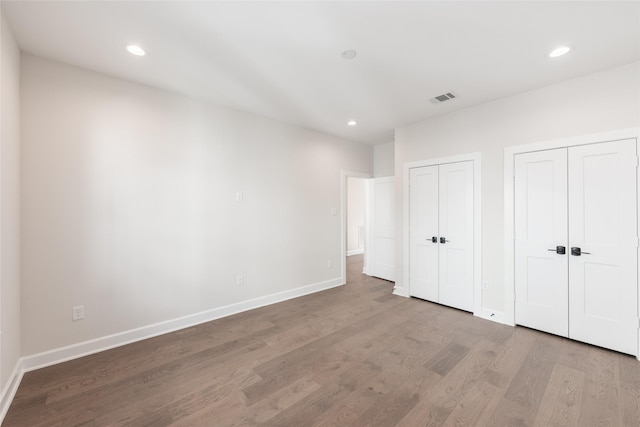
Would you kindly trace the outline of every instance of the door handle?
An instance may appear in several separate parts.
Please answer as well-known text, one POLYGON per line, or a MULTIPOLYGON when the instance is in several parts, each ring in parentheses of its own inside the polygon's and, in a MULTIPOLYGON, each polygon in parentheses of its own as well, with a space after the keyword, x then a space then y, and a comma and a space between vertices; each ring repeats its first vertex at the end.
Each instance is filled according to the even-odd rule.
POLYGON ((592 254, 588 252, 583 252, 580 247, 571 247, 571 255, 576 256, 580 256, 583 254, 592 254))
POLYGON ((440 243, 443 244, 447 242, 449 242, 449 240, 446 240, 445 237, 440 237, 440 243))
POLYGON ((566 248, 563 246, 556 246, 556 248, 554 249, 548 249, 548 251, 553 251, 557 253, 562 255, 566 254, 566 248))
POLYGON ((431 237, 431 242, 434 243, 438 243, 438 238, 436 236, 432 236, 434 237, 431 237))

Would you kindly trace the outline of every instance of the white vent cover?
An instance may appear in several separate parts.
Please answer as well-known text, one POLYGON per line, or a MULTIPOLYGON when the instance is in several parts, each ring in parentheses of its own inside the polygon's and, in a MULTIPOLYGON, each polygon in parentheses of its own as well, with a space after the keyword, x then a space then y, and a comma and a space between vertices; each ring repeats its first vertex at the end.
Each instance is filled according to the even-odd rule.
POLYGON ((457 98, 457 94, 456 96, 453 92, 449 92, 432 98, 430 100, 432 103, 437 104, 451 100, 457 98))

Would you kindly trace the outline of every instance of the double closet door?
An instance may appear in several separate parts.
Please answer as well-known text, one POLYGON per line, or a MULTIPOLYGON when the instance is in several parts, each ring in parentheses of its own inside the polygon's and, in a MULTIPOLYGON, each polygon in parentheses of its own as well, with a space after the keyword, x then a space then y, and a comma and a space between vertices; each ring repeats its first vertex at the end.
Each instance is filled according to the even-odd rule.
POLYGON ((412 296, 469 311, 473 310, 473 178, 473 160, 422 167, 410 169, 409 206, 410 265, 409 270, 409 292, 412 296))
POLYGON ((637 265, 637 157, 635 140, 623 140, 520 154, 515 155, 515 259, 516 323, 537 329, 630 354, 637 354, 638 302, 637 265))

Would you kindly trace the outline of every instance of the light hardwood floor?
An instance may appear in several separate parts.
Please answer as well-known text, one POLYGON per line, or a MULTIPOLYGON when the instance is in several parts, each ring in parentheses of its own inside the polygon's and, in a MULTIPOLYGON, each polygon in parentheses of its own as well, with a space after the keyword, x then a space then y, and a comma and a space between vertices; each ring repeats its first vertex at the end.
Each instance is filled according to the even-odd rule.
POLYGON ((362 256, 348 257, 348 282, 346 286, 262 308, 25 374, 3 426, 252 426, 423 426, 427 425, 488 426, 564 425, 569 426, 640 426, 640 362, 628 356, 520 327, 514 328, 475 318, 471 314, 419 300, 392 296, 392 283, 362 275, 362 256))

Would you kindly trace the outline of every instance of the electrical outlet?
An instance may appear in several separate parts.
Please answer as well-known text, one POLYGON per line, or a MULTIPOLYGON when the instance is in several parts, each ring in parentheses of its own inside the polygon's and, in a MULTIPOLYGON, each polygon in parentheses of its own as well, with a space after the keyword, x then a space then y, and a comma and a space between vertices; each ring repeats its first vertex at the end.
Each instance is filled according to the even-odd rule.
POLYGON ((485 290, 488 288, 488 282, 487 280, 483 280, 482 283, 482 289, 485 290))
POLYGON ((329 260, 327 262, 327 268, 330 269, 332 268, 332 262, 333 261, 329 260))
POLYGON ((238 286, 243 286, 244 284, 244 275, 238 275, 237 278, 236 282, 238 286))
POLYGON ((85 315, 84 308, 84 306, 74 306, 72 309, 72 320, 75 321, 83 319, 85 315))

